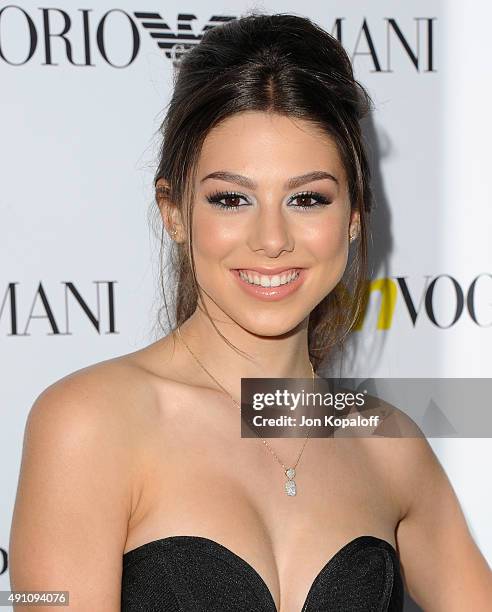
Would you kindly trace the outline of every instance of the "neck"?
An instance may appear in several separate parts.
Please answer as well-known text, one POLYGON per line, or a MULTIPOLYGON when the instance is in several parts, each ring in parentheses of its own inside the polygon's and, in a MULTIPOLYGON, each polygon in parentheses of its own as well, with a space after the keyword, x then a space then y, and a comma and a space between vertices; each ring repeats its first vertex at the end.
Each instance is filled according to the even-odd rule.
MULTIPOLYGON (((281 336, 260 336, 250 332, 233 322, 226 323, 214 321, 220 332, 236 349, 220 337, 210 321, 198 308, 194 313, 180 328, 182 338, 204 367, 235 397, 240 397, 241 378, 312 378, 312 371, 308 352, 307 331, 307 319, 294 330, 281 336)), ((213 381, 203 370, 201 380, 205 386, 216 387, 213 381)), ((184 345, 178 350, 188 352, 188 358, 195 361, 184 345)), ((183 344, 177 336, 178 344, 183 344)))

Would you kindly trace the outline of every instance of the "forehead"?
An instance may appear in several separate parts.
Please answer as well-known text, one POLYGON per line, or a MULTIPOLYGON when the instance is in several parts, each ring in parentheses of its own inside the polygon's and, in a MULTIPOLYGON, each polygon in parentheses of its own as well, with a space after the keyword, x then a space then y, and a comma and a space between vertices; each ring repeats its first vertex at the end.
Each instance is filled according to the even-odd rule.
POLYGON ((238 171, 260 179, 264 176, 270 179, 277 178, 283 182, 287 176, 298 175, 315 170, 325 170, 333 173, 343 180, 345 176, 343 165, 335 142, 331 136, 317 126, 307 121, 267 112, 247 111, 233 115, 211 130, 204 141, 197 168, 197 178, 219 169, 238 171))

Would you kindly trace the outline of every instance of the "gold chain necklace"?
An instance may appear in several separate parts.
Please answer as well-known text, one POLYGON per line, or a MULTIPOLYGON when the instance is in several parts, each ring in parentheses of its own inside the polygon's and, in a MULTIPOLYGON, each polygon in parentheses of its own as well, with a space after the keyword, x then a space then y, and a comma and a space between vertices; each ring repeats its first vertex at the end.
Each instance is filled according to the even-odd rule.
MULTIPOLYGON (((309 430, 296 461, 292 467, 288 467, 283 463, 275 452, 267 442, 261 437, 256 428, 251 424, 254 431, 282 467, 287 478, 287 480, 284 484, 285 491, 288 496, 295 496, 297 493, 297 487, 294 478, 296 475, 296 468, 309 438, 311 427, 309 430)), ((188 350, 203 370, 211 377, 224 393, 226 393, 241 411, 240 405, 235 399, 205 367, 191 349, 182 337, 179 325, 176 329, 180 338, 188 350)), ((314 382, 315 376, 313 367, 311 362, 310 362, 313 384, 313 392, 314 390, 314 382)))

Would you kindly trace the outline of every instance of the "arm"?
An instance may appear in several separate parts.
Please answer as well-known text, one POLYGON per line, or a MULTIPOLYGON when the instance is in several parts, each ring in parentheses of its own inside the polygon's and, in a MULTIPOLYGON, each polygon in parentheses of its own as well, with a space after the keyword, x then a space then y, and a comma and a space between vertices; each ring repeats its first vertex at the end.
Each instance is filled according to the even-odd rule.
POLYGON ((482 612, 492 611, 492 572, 473 539, 455 493, 447 476, 427 440, 423 437, 411 438, 402 438, 393 442, 393 457, 398 457, 399 475, 406 474, 400 481, 407 489, 404 495, 408 499, 407 512, 397 527, 397 539, 401 562, 408 590, 416 602, 427 612, 460 612, 467 610, 482 612))
MULTIPOLYGON (((110 374, 77 373, 48 387, 36 400, 29 413, 25 430, 21 467, 13 516, 9 547, 11 590, 69 590, 69 610, 120 610, 122 558, 132 506, 132 488, 131 441, 127 425, 115 405, 121 397, 110 383, 110 374)), ((54 609, 46 606, 23 607, 18 610, 40 612, 54 609)))

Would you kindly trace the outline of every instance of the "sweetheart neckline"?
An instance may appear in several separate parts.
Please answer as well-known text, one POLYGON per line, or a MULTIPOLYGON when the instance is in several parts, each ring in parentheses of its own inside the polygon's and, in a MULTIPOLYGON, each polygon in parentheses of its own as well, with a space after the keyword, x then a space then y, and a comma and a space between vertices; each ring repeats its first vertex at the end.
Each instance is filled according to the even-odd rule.
MULTIPOLYGON (((131 559, 135 558, 148 556, 143 552, 149 549, 157 548, 168 542, 169 543, 178 541, 189 542, 193 540, 197 540, 212 546, 218 547, 221 550, 233 556, 246 570, 252 574, 265 592, 274 612, 278 612, 274 598, 267 584, 259 572, 248 562, 242 557, 224 545, 217 541, 204 536, 184 535, 175 535, 156 539, 140 545, 130 550, 123 554, 123 559, 124 567, 128 567, 131 559)), ((357 543, 364 543, 368 545, 376 543, 381 546, 390 550, 394 557, 398 560, 398 554, 394 546, 387 540, 376 536, 363 534, 356 537, 349 541, 340 548, 335 553, 322 567, 313 580, 306 596, 301 612, 305 611, 310 599, 316 585, 323 575, 335 562, 340 557, 347 553, 357 543)))

